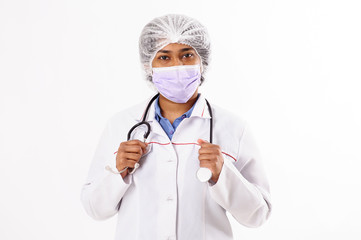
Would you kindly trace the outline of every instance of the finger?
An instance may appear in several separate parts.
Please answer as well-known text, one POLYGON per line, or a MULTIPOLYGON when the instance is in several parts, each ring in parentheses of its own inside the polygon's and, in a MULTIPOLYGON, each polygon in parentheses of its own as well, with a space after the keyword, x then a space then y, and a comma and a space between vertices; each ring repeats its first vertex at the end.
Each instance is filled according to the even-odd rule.
POLYGON ((222 153, 222 151, 219 145, 211 144, 210 145, 206 145, 202 146, 199 150, 199 154, 207 153, 210 154, 221 155, 222 153))
POLYGON ((123 150, 125 151, 123 152, 130 153, 136 153, 143 154, 144 151, 143 150, 140 146, 132 145, 130 146, 126 146, 123 150))
POLYGON ((142 142, 140 142, 140 145, 142 149, 144 155, 144 152, 145 154, 147 150, 146 149, 148 145, 148 143, 142 142))
POLYGON ((198 139, 197 142, 200 146, 201 145, 205 143, 210 143, 207 141, 202 139, 198 139))
POLYGON ((216 160, 217 157, 215 155, 211 154, 201 154, 203 155, 199 155, 198 158, 200 161, 205 160, 209 161, 213 161, 216 160))
POLYGON ((148 144, 148 143, 143 142, 139 140, 130 140, 126 142, 123 142, 127 145, 140 145, 140 146, 145 148, 148 144))
POLYGON ((139 140, 135 139, 136 140, 131 140, 124 142, 125 144, 130 145, 138 145, 139 143, 143 143, 139 140))
POLYGON ((128 154, 136 154, 134 153, 118 152, 117 156, 116 157, 116 161, 118 165, 126 163, 128 161, 135 161, 137 160, 133 159, 135 157, 128 154))
POLYGON ((145 151, 145 149, 148 145, 149 144, 138 140, 136 140, 139 146, 143 148, 141 149, 144 149, 145 151))
POLYGON ((147 151, 146 150, 147 145, 148 147, 148 143, 145 143, 138 140, 132 140, 125 142, 126 146, 135 145, 137 145, 141 147, 143 152, 147 151))
POLYGON ((213 144, 208 142, 208 141, 202 139, 198 139, 197 141, 201 148, 206 148, 214 146, 217 146, 213 144))
POLYGON ((207 147, 201 147, 198 151, 199 154, 216 154, 220 153, 219 149, 215 146, 210 147, 206 146, 207 147))
POLYGON ((214 167, 214 164, 211 162, 207 161, 204 161, 200 162, 199 166, 203 168, 203 167, 206 168, 210 169, 212 171, 214 167))
POLYGON ((118 170, 118 171, 122 171, 123 169, 127 167, 130 168, 134 168, 134 167, 137 162, 132 160, 127 160, 121 164, 117 164, 117 166, 116 166, 118 170))
POLYGON ((142 155, 141 154, 133 153, 125 153, 124 156, 124 158, 128 160, 139 161, 139 159, 140 159, 142 155))

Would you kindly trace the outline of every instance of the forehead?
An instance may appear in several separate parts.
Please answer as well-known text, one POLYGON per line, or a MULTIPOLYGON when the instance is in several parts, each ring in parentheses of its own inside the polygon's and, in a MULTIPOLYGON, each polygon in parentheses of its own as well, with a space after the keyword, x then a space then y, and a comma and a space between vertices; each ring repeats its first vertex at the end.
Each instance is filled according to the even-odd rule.
POLYGON ((175 43, 171 43, 167 45, 158 51, 159 52, 166 51, 173 52, 177 52, 187 50, 195 50, 190 46, 185 44, 175 43))

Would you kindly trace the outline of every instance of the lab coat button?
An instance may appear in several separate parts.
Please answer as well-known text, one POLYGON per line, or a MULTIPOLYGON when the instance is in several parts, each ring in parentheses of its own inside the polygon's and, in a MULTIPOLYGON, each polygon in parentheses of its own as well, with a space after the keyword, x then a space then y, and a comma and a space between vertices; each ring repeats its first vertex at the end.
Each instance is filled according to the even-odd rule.
POLYGON ((166 200, 169 201, 173 201, 173 198, 170 194, 166 200))

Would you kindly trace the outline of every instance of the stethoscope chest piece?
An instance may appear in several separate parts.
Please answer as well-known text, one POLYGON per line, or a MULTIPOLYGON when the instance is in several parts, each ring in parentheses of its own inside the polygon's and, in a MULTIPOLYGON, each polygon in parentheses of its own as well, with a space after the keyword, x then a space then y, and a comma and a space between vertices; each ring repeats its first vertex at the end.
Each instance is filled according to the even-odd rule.
POLYGON ((197 176, 198 180, 202 182, 206 182, 210 180, 212 176, 212 174, 211 170, 207 168, 202 167, 200 168, 199 168, 197 172, 197 176))

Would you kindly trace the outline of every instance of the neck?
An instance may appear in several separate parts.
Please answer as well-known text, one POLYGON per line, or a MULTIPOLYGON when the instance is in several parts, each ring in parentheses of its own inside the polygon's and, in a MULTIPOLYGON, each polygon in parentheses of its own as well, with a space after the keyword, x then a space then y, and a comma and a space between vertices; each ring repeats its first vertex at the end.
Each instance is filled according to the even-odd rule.
POLYGON ((161 109, 161 112, 162 116, 166 118, 173 124, 174 120, 179 117, 186 112, 193 106, 197 99, 198 94, 198 90, 195 91, 195 92, 189 100, 185 103, 176 103, 169 100, 164 97, 165 96, 160 95, 159 98, 159 105, 161 109))

